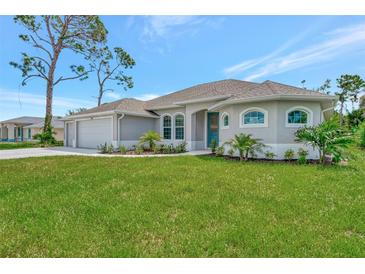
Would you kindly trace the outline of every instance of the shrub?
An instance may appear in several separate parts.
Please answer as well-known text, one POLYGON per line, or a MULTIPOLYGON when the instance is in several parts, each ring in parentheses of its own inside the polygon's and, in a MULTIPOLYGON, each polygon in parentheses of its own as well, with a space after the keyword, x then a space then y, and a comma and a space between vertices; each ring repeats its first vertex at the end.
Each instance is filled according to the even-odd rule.
POLYGON ((97 146, 97 149, 103 154, 109 153, 108 150, 109 152, 109 147, 106 141, 105 144, 101 144, 97 146))
POLYGON ((56 142, 56 140, 53 135, 54 135, 53 128, 51 127, 49 127, 47 131, 39 133, 34 135, 33 138, 40 141, 41 144, 55 144, 56 142))
POLYGON ((162 150, 163 145, 155 145, 155 147, 153 149, 153 153, 156 154, 160 154, 162 150))
POLYGON ((350 111, 346 117, 347 123, 347 124, 350 129, 355 129, 359 127, 361 123, 365 121, 365 114, 363 109, 356 109, 351 112, 350 111))
POLYGON ((336 157, 342 158, 342 149, 347 147, 353 140, 352 136, 348 133, 343 130, 334 120, 328 120, 316 126, 300 128, 295 134, 297 138, 296 141, 305 143, 310 145, 314 148, 318 149, 320 157, 320 162, 324 164, 325 156, 326 154, 330 154, 336 157))
POLYGON ((135 153, 139 155, 143 153, 144 151, 144 147, 142 145, 138 145, 137 147, 136 145, 135 152, 135 153))
POLYGON ((307 162, 308 150, 302 149, 304 148, 299 148, 298 153, 298 163, 301 164, 306 164, 307 162))
POLYGON ((119 152, 122 154, 126 154, 127 150, 127 149, 124 145, 120 145, 119 148, 119 152))
POLYGON ((229 141, 225 143, 230 145, 232 149, 237 150, 239 151, 240 161, 244 160, 248 161, 248 156, 249 154, 253 156, 255 156, 257 151, 258 152, 262 152, 262 148, 266 146, 260 141, 262 140, 253 138, 251 134, 248 134, 240 133, 241 134, 237 134, 229 141))
POLYGON ((274 159, 277 155, 275 153, 268 151, 266 151, 265 154, 265 158, 270 160, 274 159))
POLYGON ((107 153, 112 154, 114 150, 114 148, 112 144, 111 144, 107 146, 107 153))
POLYGON ((295 155, 295 153, 293 149, 290 149, 286 150, 284 154, 284 158, 289 161, 293 160, 293 159, 295 155))
MULTIPOLYGON (((365 148, 365 123, 360 131, 360 147, 365 148)), ((365 99, 364 100, 365 102, 365 99)))
POLYGON ((214 138, 211 142, 210 146, 212 153, 215 153, 216 152, 217 144, 217 140, 215 139, 214 138))
POLYGON ((223 156, 225 151, 224 146, 220 146, 216 148, 216 156, 223 156))
POLYGON ((156 143, 156 141, 160 141, 161 139, 160 135, 156 131, 150 130, 140 137, 140 139, 139 144, 144 145, 142 144, 148 143, 149 145, 149 149, 152 151, 156 143))
POLYGON ((229 153, 227 154, 231 157, 233 157, 233 156, 235 152, 236 151, 232 148, 230 148, 227 153, 229 153))
POLYGON ((173 144, 168 144, 170 145, 164 145, 162 149, 162 153, 165 154, 170 154, 175 152, 175 148, 174 150, 173 144))
POLYGON ((187 144, 186 142, 182 142, 175 147, 175 152, 178 153, 183 153, 187 151, 186 146, 187 148, 187 144))

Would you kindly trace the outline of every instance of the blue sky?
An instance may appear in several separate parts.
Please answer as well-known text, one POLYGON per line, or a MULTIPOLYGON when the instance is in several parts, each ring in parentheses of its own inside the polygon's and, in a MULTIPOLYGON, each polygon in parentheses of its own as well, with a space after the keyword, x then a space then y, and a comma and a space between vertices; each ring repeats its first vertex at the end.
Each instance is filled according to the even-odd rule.
MULTIPOLYGON (((134 77, 135 87, 125 92, 110 84, 116 91, 105 96, 104 102, 112 101, 123 97, 133 97, 141 99, 148 99, 201 83, 230 78, 261 82, 268 79, 301 87, 300 81, 305 79, 307 88, 319 87, 327 77, 334 81, 342 73, 356 73, 365 78, 365 16, 102 16, 103 21, 109 32, 109 45, 122 47, 129 52, 136 61, 136 66, 127 72, 134 77)), ((24 87, 20 86, 21 78, 20 72, 9 66, 9 61, 19 61, 21 52, 32 52, 28 45, 18 39, 18 34, 22 33, 22 28, 14 23, 11 16, 0 16, 0 37, 7 37, 0 42, 0 120, 26 115, 44 116, 44 105, 45 83, 40 80, 34 80, 24 87)), ((64 115, 68 109, 96 106, 97 87, 95 77, 91 76, 88 80, 81 82, 77 80, 63 82, 54 89, 54 115, 64 115)), ((65 51, 62 55, 56 74, 70 75, 69 65, 83 63, 81 57, 65 51)))

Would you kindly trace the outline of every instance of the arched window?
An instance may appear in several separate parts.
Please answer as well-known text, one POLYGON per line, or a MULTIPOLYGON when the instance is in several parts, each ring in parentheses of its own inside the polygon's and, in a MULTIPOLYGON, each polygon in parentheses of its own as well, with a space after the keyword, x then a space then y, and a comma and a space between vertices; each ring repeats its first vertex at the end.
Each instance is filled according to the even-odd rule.
POLYGON ((243 127, 267 127, 268 125, 268 115, 266 110, 259 108, 250 108, 241 113, 240 118, 240 126, 243 127))
POLYGON ((169 115, 164 115, 163 118, 163 138, 169 140, 171 140, 172 128, 171 116, 169 115))
POLYGON ((175 117, 175 139, 178 140, 184 140, 184 115, 182 114, 177 114, 175 117))
POLYGON ((288 124, 307 124, 308 120, 308 114, 305 112, 301 110, 295 110, 288 113, 288 115, 287 120, 288 118, 288 124))
POLYGON ((222 129, 228 129, 229 127, 229 114, 225 112, 224 112, 221 117, 222 117, 222 129))
POLYGON ((298 127, 306 125, 311 126, 313 123, 313 114, 311 110, 305 107, 293 107, 286 112, 286 126, 289 127, 298 127))

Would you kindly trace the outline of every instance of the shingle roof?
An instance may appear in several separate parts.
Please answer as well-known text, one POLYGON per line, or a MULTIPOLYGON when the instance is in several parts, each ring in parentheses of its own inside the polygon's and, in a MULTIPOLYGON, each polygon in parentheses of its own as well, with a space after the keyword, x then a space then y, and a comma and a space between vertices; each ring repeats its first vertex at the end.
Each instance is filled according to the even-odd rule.
POLYGON ((260 84, 250 82, 230 79, 224 80, 201 84, 191 87, 175 92, 150 100, 146 102, 146 108, 153 110, 153 109, 168 106, 180 101, 185 101, 194 99, 198 99, 214 97, 221 96, 229 96, 238 94, 244 92, 244 91, 257 86, 260 84))
POLYGON ((260 96, 281 95, 301 95, 306 96, 306 95, 322 97, 327 97, 328 95, 315 91, 296 87, 292 86, 271 81, 269 80, 257 85, 251 89, 245 90, 232 96, 231 99, 240 99, 256 97, 260 96))
POLYGON ((125 98, 120 100, 109 103, 102 104, 101 106, 92 108, 78 113, 74 115, 81 115, 95 113, 110 111, 120 111, 134 113, 137 115, 155 116, 155 114, 145 109, 145 106, 146 102, 132 98, 125 98))
POLYGON ((86 110, 74 115, 80 115, 111 111, 119 111, 139 115, 157 117, 153 110, 160 108, 172 107, 180 102, 192 100, 207 99, 213 99, 225 100, 224 102, 228 103, 231 101, 242 99, 274 95, 301 95, 318 96, 318 98, 329 98, 332 97, 318 92, 270 81, 266 81, 262 83, 256 83, 231 79, 224 80, 201 84, 168 94, 148 101, 143 101, 132 98, 126 98, 113 102, 104 104, 100 106, 86 110))
POLYGON ((27 125, 43 122, 44 120, 44 118, 28 116, 21 116, 23 117, 19 117, 3 121, 0 122, 0 123, 4 123, 23 124, 29 124, 27 125))
MULTIPOLYGON (((53 118, 51 124, 53 128, 64 128, 64 122, 56 118, 53 118)), ((37 123, 29 125, 23 128, 43 128, 44 126, 44 121, 40 122, 42 123, 37 123)))

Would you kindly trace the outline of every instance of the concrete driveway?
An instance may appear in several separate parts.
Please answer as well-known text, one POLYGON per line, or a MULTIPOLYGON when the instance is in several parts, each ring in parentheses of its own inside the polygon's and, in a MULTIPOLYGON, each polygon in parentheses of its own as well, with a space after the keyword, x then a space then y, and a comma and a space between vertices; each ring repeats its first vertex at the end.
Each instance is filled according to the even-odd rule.
POLYGON ((112 154, 114 155, 106 154, 101 154, 95 149, 83 149, 79 148, 59 147, 52 147, 48 148, 36 148, 18 149, 4 150, 0 150, 0 159, 12 159, 21 158, 36 157, 55 156, 59 156, 76 155, 81 156, 104 157, 164 157, 168 157, 190 155, 202 155, 211 153, 209 150, 193 151, 179 154, 172 154, 150 155, 124 155, 112 154))
POLYGON ((0 159, 11 159, 20 158, 37 157, 50 156, 54 156, 63 155, 61 156, 70 155, 80 155, 97 156, 101 156, 96 149, 81 149, 77 148, 59 147, 50 147, 48 148, 36 148, 16 149, 4 150, 0 150, 0 159))

